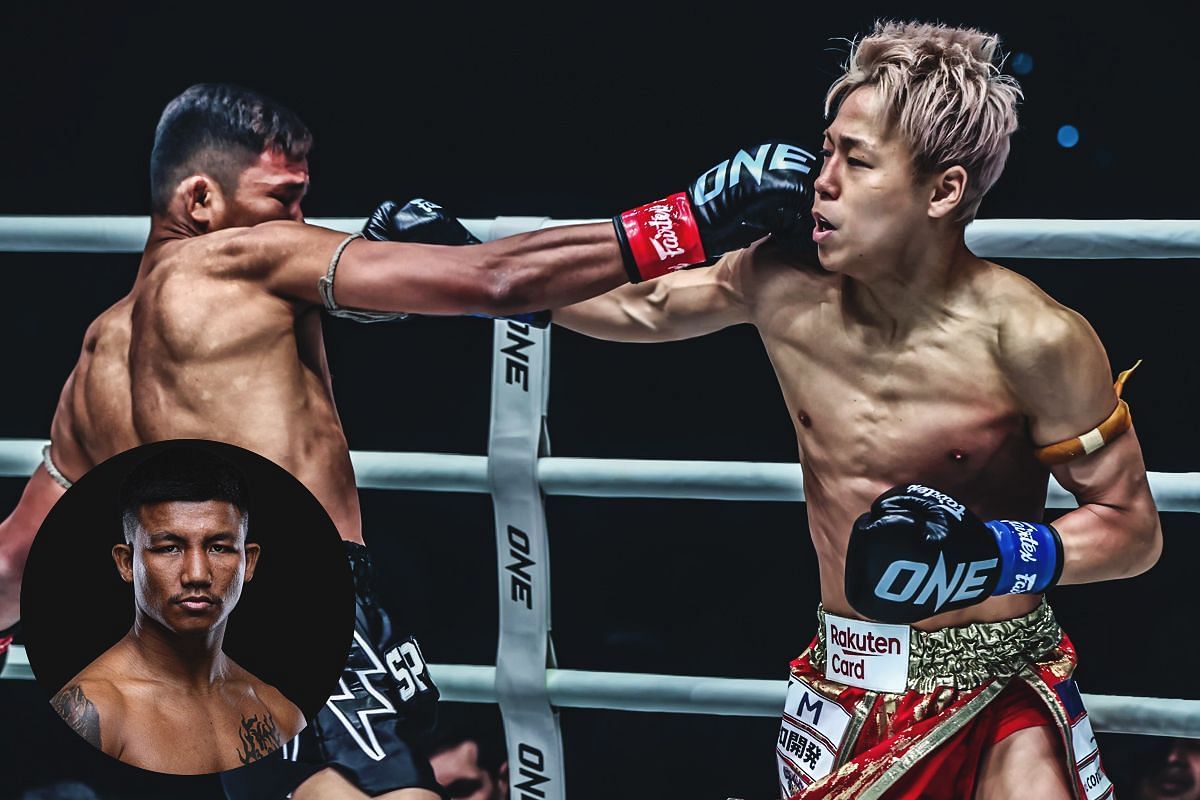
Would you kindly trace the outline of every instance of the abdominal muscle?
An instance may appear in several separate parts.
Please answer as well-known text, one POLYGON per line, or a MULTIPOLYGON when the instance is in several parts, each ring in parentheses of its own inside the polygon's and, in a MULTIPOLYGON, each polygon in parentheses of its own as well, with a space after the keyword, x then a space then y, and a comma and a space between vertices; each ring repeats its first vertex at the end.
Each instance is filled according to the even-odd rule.
MULTIPOLYGON (((911 403, 898 400, 893 408, 880 410, 878 428, 868 419, 826 420, 822 430, 797 426, 803 463, 809 528, 819 564, 822 601, 826 610, 845 617, 861 617, 847 602, 844 589, 845 558, 852 525, 879 495, 902 483, 919 482, 938 488, 966 504, 981 520, 1004 518, 1038 521, 1042 518, 1047 482, 1046 472, 1033 460, 1021 418, 998 403, 959 405, 955 397, 911 403), (910 414, 910 407, 925 408, 920 414, 910 414)), ((994 597, 976 605, 923 620, 914 626, 929 631, 968 623, 1009 619, 1035 609, 1039 596, 994 597)))
MULTIPOLYGON (((1042 520, 1049 472, 1035 460, 1026 417, 1019 410, 993 353, 994 333, 986 318, 966 312, 913 331, 897 341, 865 331, 836 312, 836 302, 776 315, 788 324, 759 326, 795 428, 804 475, 808 522, 819 563, 822 601, 828 612, 858 618, 844 597, 845 554, 852 525, 879 495, 900 484, 919 482, 938 488, 964 503, 982 520, 1000 518, 1042 520)), ((915 626, 924 629, 1012 618, 1034 609, 1040 600, 1035 596, 994 597, 977 605, 927 619, 915 626)))

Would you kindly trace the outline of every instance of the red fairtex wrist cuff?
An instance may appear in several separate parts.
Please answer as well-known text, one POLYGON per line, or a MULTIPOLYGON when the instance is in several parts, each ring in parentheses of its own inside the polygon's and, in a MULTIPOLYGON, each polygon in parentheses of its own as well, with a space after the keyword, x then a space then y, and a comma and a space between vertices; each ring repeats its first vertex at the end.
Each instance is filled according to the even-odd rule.
POLYGON ((3 656, 8 650, 13 641, 16 630, 19 624, 19 622, 0 630, 0 656, 3 656))
POLYGON ((620 215, 617 229, 630 278, 635 282, 634 275, 643 280, 653 279, 686 266, 703 262, 706 258, 699 232, 686 193, 680 192, 658 201, 629 210, 620 215))

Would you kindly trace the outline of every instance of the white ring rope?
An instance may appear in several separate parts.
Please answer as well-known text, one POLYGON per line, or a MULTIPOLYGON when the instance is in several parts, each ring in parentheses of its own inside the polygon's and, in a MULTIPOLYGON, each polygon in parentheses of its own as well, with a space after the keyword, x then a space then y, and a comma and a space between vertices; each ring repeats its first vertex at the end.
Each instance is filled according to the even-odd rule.
MULTIPOLYGON (((547 670, 547 691, 553 706, 643 712, 768 717, 778 717, 786 695, 787 680, 750 679, 588 671, 551 668, 547 670)), ((1200 700, 1193 700, 1086 694, 1082 695, 1094 729, 1101 732, 1196 738, 1200 729, 1200 700)), ((452 702, 496 703, 495 666, 430 664, 430 670, 437 678, 443 700, 452 702)), ((33 679, 23 646, 14 646, 1 678, 33 679)))
MULTIPOLYGON (((544 457, 539 459, 537 473, 542 491, 549 496, 565 496, 790 502, 805 501, 801 465, 792 463, 607 459, 544 457)), ((454 454, 354 451, 350 452, 359 488, 443 492, 489 493, 486 457, 454 454)), ((1200 513, 1200 473, 1150 473, 1147 477, 1159 511, 1200 513)), ((27 477, 41 462, 41 451, 46 439, 0 439, 0 477, 27 477)), ((1046 508, 1068 509, 1077 507, 1076 500, 1051 477, 1046 508)))
MULTIPOLYGON (((985 257, 1064 259, 1169 259, 1200 257, 1200 220, 1089 220, 1049 219, 991 219, 972 222, 966 229, 967 244, 975 254, 985 257)), ((149 231, 148 216, 0 216, 0 252, 141 253, 149 231)), ((463 224, 482 241, 541 228, 608 220, 555 220, 545 217, 499 217, 492 219, 462 219, 463 224)), ((348 232, 362 229, 363 218, 313 218, 309 223, 348 232)))
MULTIPOLYGON (((695 461, 665 461, 541 457, 536 462, 537 483, 546 495, 725 500, 804 501, 802 473, 798 464, 695 461)), ((973 221, 966 230, 968 247, 983 257, 1067 259, 1164 259, 1200 257, 1200 222, 1189 220, 1004 220, 973 221)), ((547 668, 546 693, 553 706, 641 711, 778 717, 786 692, 785 681, 595 672, 547 668)), ((72 217, 0 216, 0 252, 140 253, 150 230, 147 217, 123 216, 72 217)), ((366 452, 351 452, 359 488, 490 493, 487 457, 449 454, 366 452)), ((1097 731, 1200 738, 1200 701, 1139 697, 1084 695, 1094 727, 1097 731)), ((495 666, 434 665, 444 700, 497 703, 495 666)), ((1149 483, 1160 511, 1200 512, 1200 473, 1149 473, 1149 483)), ((604 220, 554 220, 544 216, 461 220, 481 241, 558 225, 604 220)), ((43 439, 0 439, 0 477, 25 477, 38 466, 43 439)), ((1 678, 33 678, 23 647, 13 647, 1 678)), ((1051 479, 1047 501, 1049 508, 1074 508, 1074 498, 1051 479)), ((360 229, 364 220, 353 218, 310 219, 311 223, 348 232, 360 229)))

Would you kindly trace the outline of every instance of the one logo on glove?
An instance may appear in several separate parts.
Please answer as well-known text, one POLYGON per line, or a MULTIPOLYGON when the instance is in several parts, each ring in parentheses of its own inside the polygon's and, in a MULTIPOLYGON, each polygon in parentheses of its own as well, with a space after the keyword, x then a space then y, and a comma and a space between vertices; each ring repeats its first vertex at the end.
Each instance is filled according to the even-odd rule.
POLYGON ((969 600, 982 594, 988 578, 987 571, 997 566, 998 558, 956 564, 952 574, 948 574, 943 554, 939 552, 937 562, 931 567, 925 563, 901 559, 892 562, 878 582, 874 590, 875 596, 887 601, 901 603, 911 602, 919 606, 926 604, 936 591, 937 599, 932 611, 937 612, 947 601, 969 600))
POLYGON ((742 149, 732 158, 721 162, 700 176, 694 185, 692 193, 693 205, 700 206, 716 198, 724 191, 737 185, 740 181, 744 172, 749 173, 757 183, 761 183, 764 170, 797 171, 808 175, 816 160, 814 156, 803 149, 784 143, 759 145, 754 156, 742 149))

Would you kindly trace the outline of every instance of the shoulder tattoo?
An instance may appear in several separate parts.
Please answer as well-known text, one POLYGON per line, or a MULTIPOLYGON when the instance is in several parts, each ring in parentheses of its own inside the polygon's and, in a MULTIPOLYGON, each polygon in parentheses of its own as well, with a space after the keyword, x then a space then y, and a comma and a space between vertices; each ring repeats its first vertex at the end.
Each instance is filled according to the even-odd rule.
POLYGON ((238 733, 241 744, 238 754, 242 764, 246 765, 275 751, 280 747, 278 730, 274 721, 269 713, 264 713, 261 717, 257 715, 246 717, 242 716, 238 733))
POLYGON ((52 707, 77 734, 90 744, 99 749, 101 748, 99 713, 94 704, 88 699, 79 685, 69 685, 54 696, 51 701, 52 707))

